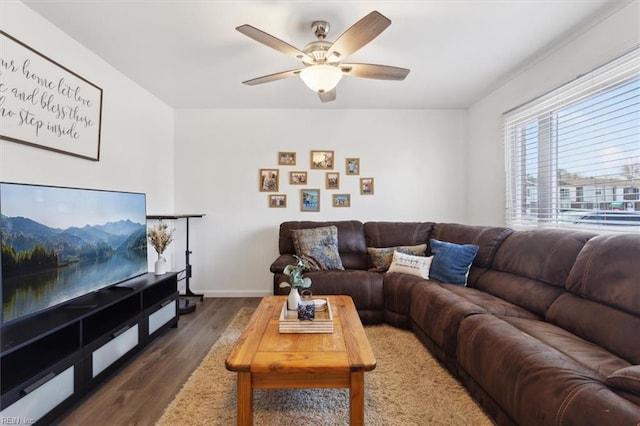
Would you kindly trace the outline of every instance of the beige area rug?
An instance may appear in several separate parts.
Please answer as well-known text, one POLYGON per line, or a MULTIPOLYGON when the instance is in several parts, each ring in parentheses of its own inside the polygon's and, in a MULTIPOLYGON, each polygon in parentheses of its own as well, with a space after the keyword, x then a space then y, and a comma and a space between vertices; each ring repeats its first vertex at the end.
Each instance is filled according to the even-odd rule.
MULTIPOLYGON (((444 368, 439 365, 411 332, 385 325, 364 327, 377 361, 376 369, 365 374, 365 424, 370 425, 489 425, 493 424, 470 397, 466 391, 444 368)), ((242 308, 167 408, 156 425, 163 426, 190 425, 232 425, 236 423, 236 374, 225 370, 224 362, 253 312, 253 308, 242 308)), ((347 389, 295 389, 291 390, 254 390, 254 425, 348 425, 349 395, 347 389)))

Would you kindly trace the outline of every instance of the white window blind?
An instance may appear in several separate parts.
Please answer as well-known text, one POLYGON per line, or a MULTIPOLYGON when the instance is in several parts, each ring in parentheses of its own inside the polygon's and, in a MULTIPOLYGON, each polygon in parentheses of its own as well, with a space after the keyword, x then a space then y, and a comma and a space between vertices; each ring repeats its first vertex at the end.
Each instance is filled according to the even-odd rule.
POLYGON ((504 114, 504 138, 507 185, 506 223, 511 227, 538 226, 572 227, 604 231, 640 232, 640 46, 620 57, 546 94, 504 114))

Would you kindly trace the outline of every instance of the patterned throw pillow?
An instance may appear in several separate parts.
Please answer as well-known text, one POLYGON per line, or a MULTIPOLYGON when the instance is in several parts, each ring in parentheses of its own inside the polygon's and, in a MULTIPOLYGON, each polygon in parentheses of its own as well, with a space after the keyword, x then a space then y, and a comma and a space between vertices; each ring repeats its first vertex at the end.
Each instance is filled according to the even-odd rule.
POLYGON ((328 226, 315 228, 291 230, 294 247, 297 255, 308 261, 312 270, 324 270, 333 269, 344 270, 338 250, 337 226, 328 226))
POLYGON ((417 256, 425 256, 427 244, 419 244, 421 245, 409 246, 402 246, 379 248, 368 247, 367 249, 369 254, 372 267, 370 270, 377 272, 386 272, 389 268, 392 262, 393 256, 395 251, 405 254, 417 256))
POLYGON ((466 244, 462 245, 430 239, 431 251, 434 257, 430 270, 430 277, 444 283, 454 284, 466 286, 468 274, 472 263, 479 249, 478 245, 466 244))
POLYGON ((396 251, 393 255, 392 262, 387 272, 398 272, 406 274, 413 275, 427 279, 429 278, 429 272, 433 257, 415 256, 404 254, 396 251))

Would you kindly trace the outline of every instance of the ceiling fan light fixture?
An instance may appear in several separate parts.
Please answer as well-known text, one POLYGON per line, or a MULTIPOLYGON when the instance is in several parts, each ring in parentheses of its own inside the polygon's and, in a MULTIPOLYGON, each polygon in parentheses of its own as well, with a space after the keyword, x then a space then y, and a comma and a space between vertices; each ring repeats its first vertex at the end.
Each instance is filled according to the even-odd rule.
POLYGON ((342 77, 342 71, 337 66, 322 64, 320 65, 314 65, 304 68, 300 73, 300 77, 309 88, 315 92, 320 93, 328 92, 334 89, 342 77))
POLYGON ((267 75, 241 82, 251 86, 283 79, 299 74, 301 78, 310 89, 318 94, 322 103, 336 100, 336 87, 344 74, 354 77, 383 80, 403 80, 411 70, 392 66, 364 63, 342 64, 342 60, 362 48, 378 36, 391 24, 391 20, 376 11, 372 11, 350 27, 333 42, 326 41, 329 24, 325 21, 314 21, 311 28, 318 39, 309 43, 301 50, 259 29, 247 24, 236 27, 239 32, 271 48, 300 60, 303 64, 300 68, 267 75))

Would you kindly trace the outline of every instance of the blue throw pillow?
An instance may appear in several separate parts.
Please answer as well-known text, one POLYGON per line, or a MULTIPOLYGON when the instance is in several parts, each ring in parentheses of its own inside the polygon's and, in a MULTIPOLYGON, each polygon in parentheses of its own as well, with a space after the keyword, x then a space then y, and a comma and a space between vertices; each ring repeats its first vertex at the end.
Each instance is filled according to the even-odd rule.
POLYGON ((445 283, 462 285, 466 285, 468 272, 480 246, 469 244, 462 245, 430 239, 431 251, 434 257, 430 268, 429 277, 445 283))

